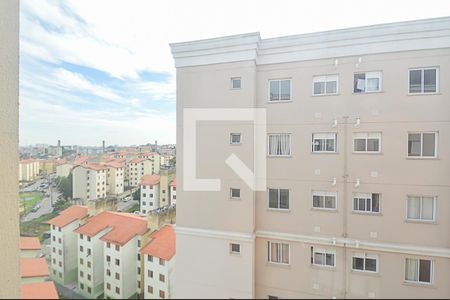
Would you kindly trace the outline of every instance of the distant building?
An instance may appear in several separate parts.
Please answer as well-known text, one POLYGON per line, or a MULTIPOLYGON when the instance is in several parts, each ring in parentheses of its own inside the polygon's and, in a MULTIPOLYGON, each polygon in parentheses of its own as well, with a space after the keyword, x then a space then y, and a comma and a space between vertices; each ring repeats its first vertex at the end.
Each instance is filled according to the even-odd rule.
POLYGON ((19 160, 19 181, 29 182, 30 181, 34 180, 39 173, 39 161, 32 159, 27 159, 23 160, 19 160))
POLYGON ((72 163, 64 162, 66 163, 57 164, 56 167, 56 173, 57 177, 68 177, 71 171, 74 166, 72 163))
POLYGON ((107 194, 111 194, 116 195, 120 194, 124 192, 124 186, 125 168, 125 164, 120 162, 114 161, 109 161, 111 162, 107 162, 103 165, 105 165, 107 169, 106 184, 107 182, 107 194))
POLYGON ((145 214, 152 210, 156 209, 160 207, 160 182, 161 176, 157 174, 151 175, 145 175, 141 178, 140 185, 140 210, 142 214, 145 214))
POLYGON ((106 184, 107 166, 100 164, 83 164, 73 168, 72 172, 73 188, 73 199, 81 199, 85 201, 94 200, 106 197, 106 184))
POLYGON ((145 175, 149 175, 153 174, 154 166, 153 161, 149 159, 145 158, 135 158, 130 160, 127 164, 127 172, 128 186, 134 187, 138 186, 141 178, 145 175))
POLYGON ((175 178, 170 182, 169 187, 170 185, 170 204, 172 205, 176 204, 176 178, 175 178))

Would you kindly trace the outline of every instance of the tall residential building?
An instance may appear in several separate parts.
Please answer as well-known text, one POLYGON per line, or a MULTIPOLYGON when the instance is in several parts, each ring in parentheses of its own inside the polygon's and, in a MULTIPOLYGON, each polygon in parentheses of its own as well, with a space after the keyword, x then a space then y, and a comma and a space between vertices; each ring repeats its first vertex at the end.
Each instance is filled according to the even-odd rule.
POLYGON ((153 174, 154 164, 152 160, 145 158, 134 158, 127 162, 127 166, 126 171, 127 175, 125 178, 127 181, 128 186, 135 187, 139 185, 142 176, 147 175, 153 174))
POLYGON ((72 169, 73 191, 73 199, 81 199, 85 201, 94 200, 106 197, 106 184, 107 166, 100 164, 91 164, 84 164, 76 166, 72 169))
POLYGON ((157 174, 151 175, 145 175, 141 178, 140 185, 140 210, 142 214, 145 214, 160 207, 160 182, 161 176, 157 174))
POLYGON ((50 278, 61 284, 66 284, 71 283, 77 280, 78 263, 77 262, 77 234, 73 231, 80 226, 82 220, 88 216, 88 208, 85 206, 74 205, 60 212, 58 216, 46 222, 51 225, 51 241, 50 245, 51 251, 51 271, 50 278))
POLYGON ((107 188, 107 193, 110 194, 116 195, 120 194, 124 192, 124 188, 125 164, 117 161, 111 161, 104 164, 107 168, 107 174, 106 178, 107 188))
POLYGON ((177 205, 177 265, 175 298, 389 298, 450 298, 450 190, 449 186, 450 170, 450 17, 369 26, 261 40, 259 32, 170 45, 177 69, 177 136, 178 198, 182 200, 177 205), (267 191, 253 191, 224 161, 233 153, 252 171, 254 165, 255 125, 250 121, 207 120, 197 121, 196 140, 183 140, 183 113, 186 108, 216 109, 226 115, 223 109, 259 108, 267 110, 266 174, 256 174, 267 179, 267 191), (193 173, 193 169, 185 170, 185 164, 196 159, 197 178, 221 180, 221 191, 186 190, 184 175, 193 173))
POLYGON ((0 221, 0 235, 2 242, 0 261, 1 270, 0 275, 0 298, 20 298, 20 279, 19 220, 19 208, 17 202, 17 197, 19 190, 18 177, 19 179, 18 119, 19 109, 18 105, 19 85, 19 0, 5 0, 0 2, 0 97, 1 101, 0 118, 0 151, 3 161, 0 165, 0 186, 2 214, 0 221))

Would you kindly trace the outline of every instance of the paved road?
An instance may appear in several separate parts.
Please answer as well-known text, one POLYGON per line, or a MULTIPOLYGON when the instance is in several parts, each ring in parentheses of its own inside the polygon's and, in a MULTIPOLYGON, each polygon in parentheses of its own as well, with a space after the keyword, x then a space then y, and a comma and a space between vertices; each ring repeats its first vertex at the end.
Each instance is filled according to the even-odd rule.
POLYGON ((66 299, 87 299, 77 293, 76 288, 76 282, 75 284, 67 285, 62 285, 56 282, 54 282, 57 289, 59 295, 66 299))
POLYGON ((125 211, 133 206, 140 203, 136 200, 131 200, 127 202, 122 201, 117 203, 117 210, 120 211, 125 211))

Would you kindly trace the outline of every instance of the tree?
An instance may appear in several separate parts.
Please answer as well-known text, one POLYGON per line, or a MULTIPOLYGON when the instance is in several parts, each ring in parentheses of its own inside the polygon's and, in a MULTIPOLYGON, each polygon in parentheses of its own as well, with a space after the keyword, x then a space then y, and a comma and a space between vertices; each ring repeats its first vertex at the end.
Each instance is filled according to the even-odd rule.
POLYGON ((70 173, 68 177, 59 177, 58 180, 58 188, 59 190, 62 194, 64 199, 68 199, 72 197, 73 184, 72 181, 72 174, 70 173))
POLYGON ((132 195, 134 200, 140 200, 140 188, 138 188, 132 195))

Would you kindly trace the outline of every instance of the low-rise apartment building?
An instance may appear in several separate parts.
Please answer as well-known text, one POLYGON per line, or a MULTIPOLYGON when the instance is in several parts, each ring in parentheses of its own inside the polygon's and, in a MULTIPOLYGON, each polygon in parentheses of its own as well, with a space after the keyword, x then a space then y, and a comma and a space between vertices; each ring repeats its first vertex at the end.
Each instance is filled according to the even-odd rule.
POLYGON ((39 163, 37 160, 31 159, 26 159, 24 160, 20 160, 19 163, 19 181, 24 181, 26 182, 34 180, 39 173, 39 163))
POLYGON ((145 175, 141 178, 140 185, 140 210, 143 215, 151 211, 160 207, 160 182, 161 176, 157 174, 151 175, 145 175))
POLYGON ((50 276, 53 280, 62 284, 67 284, 77 280, 78 263, 77 260, 77 234, 73 231, 80 226, 82 220, 88 216, 88 208, 85 206, 74 205, 60 212, 58 216, 46 222, 46 223, 51 225, 51 243, 50 241, 51 252, 50 256, 51 260, 51 274, 50 276))
POLYGON ((170 189, 170 205, 176 205, 176 178, 174 178, 170 183, 169 185, 170 189))
POLYGON ((95 298, 104 293, 104 298, 126 299, 136 295, 137 287, 136 275, 139 267, 137 257, 140 247, 139 243, 140 237, 147 232, 147 219, 133 214, 105 211, 88 219, 86 223, 75 230, 78 236, 78 290, 85 296, 89 298, 95 298))
POLYGON ((137 187, 139 184, 142 176, 146 175, 150 175, 154 173, 154 164, 152 160, 145 158, 134 158, 127 162, 127 175, 125 179, 127 182, 128 186, 133 187, 137 187))
POLYGON ((106 190, 107 166, 100 164, 92 164, 83 164, 76 166, 72 169, 73 191, 73 199, 81 199, 85 201, 94 200, 106 197, 106 190))
POLYGON ((125 167, 124 163, 116 161, 109 161, 104 164, 107 168, 106 182, 107 184, 107 194, 117 195, 123 193, 124 191, 124 183, 125 171, 125 167))
POLYGON ((172 225, 165 225, 160 229, 153 232, 150 237, 150 241, 142 248, 141 252, 144 265, 143 283, 144 297, 146 299, 168 299, 172 298, 173 292, 173 280, 175 262, 176 242, 176 236, 172 225))
POLYGON ((25 237, 21 236, 20 239, 20 256, 23 258, 31 258, 39 256, 39 255, 41 251, 41 245, 39 239, 36 237, 25 237))
POLYGON ((57 177, 68 177, 71 171, 74 166, 72 163, 64 162, 66 163, 61 163, 56 165, 56 173, 57 177))
POLYGON ((450 203, 449 199, 450 157, 450 17, 370 26, 267 39, 253 33, 170 45, 177 69, 177 171, 185 176, 178 177, 177 232, 177 248, 176 298, 185 298, 449 298, 450 258, 450 203), (265 178, 267 186, 257 192, 224 162, 234 154, 251 170, 263 166, 256 158, 254 150, 262 151, 266 172, 257 172, 257 178, 265 178), (202 122, 197 122, 195 137, 183 136, 185 117, 190 112, 185 109, 199 109, 195 113, 211 109, 202 122), (198 179, 189 174, 198 174, 198 178, 219 180, 221 187, 213 191, 195 188, 191 183, 198 179), (265 111, 266 131, 255 136, 258 125, 247 119, 255 115, 248 107, 265 111), (197 155, 196 170, 189 164, 195 157, 183 157, 190 153, 197 155), (210 120, 215 113, 226 119, 210 120), (192 259, 201 253, 201 259, 192 259))

